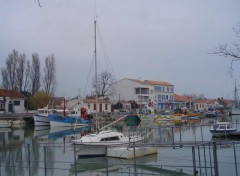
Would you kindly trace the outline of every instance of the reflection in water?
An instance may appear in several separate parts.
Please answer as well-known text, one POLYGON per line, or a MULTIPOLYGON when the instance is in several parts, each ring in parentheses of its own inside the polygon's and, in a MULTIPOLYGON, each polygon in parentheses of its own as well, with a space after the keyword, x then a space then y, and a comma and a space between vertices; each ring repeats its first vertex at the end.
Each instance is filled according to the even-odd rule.
MULTIPOLYGON (((55 176, 76 175, 84 173, 88 174, 99 170, 100 165, 102 170, 120 169, 126 171, 130 169, 134 171, 134 166, 130 164, 134 161, 130 160, 127 160, 111 158, 102 158, 94 164, 89 164, 95 162, 74 157, 78 157, 67 139, 68 136, 79 136, 93 132, 95 127, 79 128, 75 129, 67 128, 29 128, 23 127, 25 128, 0 129, 0 163, 1 167, 0 171, 0 175, 16 176, 14 175, 35 176, 43 175, 50 176, 55 176), (107 163, 109 167, 105 167, 107 163), (91 169, 90 167, 96 167, 91 169)), ((214 123, 217 119, 203 119, 201 123, 205 125, 196 125, 187 124, 180 126, 173 126, 173 125, 157 127, 156 126, 152 127, 141 126, 141 122, 138 126, 127 126, 121 122, 114 124, 113 129, 121 132, 128 133, 139 131, 144 137, 144 143, 152 143, 160 145, 166 144, 171 145, 181 141, 184 142, 188 141, 195 142, 203 142, 215 140, 220 141, 227 141, 229 138, 217 139, 212 139, 211 133, 209 131, 211 124, 208 124, 208 121, 214 123)), ((171 147, 166 148, 160 147, 157 155, 140 158, 136 160, 142 166, 149 166, 144 169, 155 170, 163 165, 172 165, 175 167, 179 160, 183 161, 186 157, 186 168, 188 165, 188 173, 192 173, 192 153, 191 149, 184 148, 184 150, 176 147, 176 151, 171 147), (175 155, 171 157, 180 159, 171 159, 170 157, 175 151, 175 155), (150 169, 149 163, 155 165, 155 168, 151 167, 150 169)), ((231 151, 222 149, 218 154, 220 159, 222 157, 224 161, 234 161, 233 148, 234 145, 230 145, 231 151), (221 156, 227 153, 232 158, 228 159, 221 156)), ((226 164, 219 168, 224 176, 224 167, 234 171, 230 174, 235 175, 237 172, 235 168, 239 168, 239 164, 229 166, 226 164)), ((208 159, 208 154, 206 151, 201 157, 205 155, 208 159)), ((229 139, 232 140, 238 141, 238 139, 229 139)), ((203 170, 200 171, 204 174, 203 170)), ((232 120, 237 117, 232 118, 232 120)))
MULTIPOLYGON (((71 176, 72 175, 73 175, 80 172, 82 173, 91 171, 91 173, 104 172, 114 170, 120 170, 120 169, 133 167, 134 163, 134 159, 124 159, 105 157, 98 157, 96 158, 78 158, 73 164, 72 163, 69 171, 71 176)), ((157 158, 157 154, 153 154, 155 155, 150 155, 145 157, 141 157, 136 160, 136 164, 140 165, 142 164, 146 164, 152 162, 156 162, 157 158)))

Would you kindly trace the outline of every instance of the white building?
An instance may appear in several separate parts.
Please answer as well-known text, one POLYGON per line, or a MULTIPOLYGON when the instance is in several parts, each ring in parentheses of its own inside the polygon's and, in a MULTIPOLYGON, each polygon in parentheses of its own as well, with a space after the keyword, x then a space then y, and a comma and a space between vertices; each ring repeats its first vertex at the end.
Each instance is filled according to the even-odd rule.
POLYGON ((119 81, 114 85, 116 94, 111 97, 111 99, 113 103, 117 103, 119 101, 127 101, 134 100, 138 104, 141 109, 146 108, 150 110, 158 111, 167 110, 173 110, 174 108, 174 100, 173 96, 174 92, 174 85, 170 84, 171 83, 165 82, 148 80, 140 81, 142 80, 132 79, 128 79, 126 78, 119 81))
POLYGON ((81 109, 79 108, 84 107, 88 109, 89 113, 96 113, 96 109, 97 111, 98 112, 111 112, 111 102, 107 100, 102 99, 98 99, 96 104, 96 100, 94 99, 87 99, 77 98, 73 98, 75 99, 68 100, 66 105, 68 109, 81 109))
POLYGON ((0 114, 9 113, 20 113, 25 112, 25 100, 27 99, 24 95, 17 91, 16 90, 0 89, 0 114))

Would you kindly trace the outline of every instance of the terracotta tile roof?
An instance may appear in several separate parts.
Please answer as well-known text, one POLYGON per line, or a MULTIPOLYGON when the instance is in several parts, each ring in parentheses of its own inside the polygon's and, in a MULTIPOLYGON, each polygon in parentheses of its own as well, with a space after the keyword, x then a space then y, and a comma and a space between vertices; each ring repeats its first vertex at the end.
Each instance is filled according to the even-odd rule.
POLYGON ((173 86, 173 85, 167 82, 158 81, 150 80, 145 80, 143 81, 135 79, 131 79, 127 78, 127 79, 135 82, 140 84, 149 85, 156 85, 169 86, 173 86))
POLYGON ((167 82, 158 81, 148 80, 143 81, 146 82, 150 84, 151 85, 156 85, 169 86, 173 86, 173 85, 167 82))
POLYGON ((194 102, 199 103, 208 103, 210 101, 206 99, 197 99, 199 100, 194 100, 194 102))
POLYGON ((175 94, 174 95, 174 101, 179 101, 177 102, 181 101, 183 102, 187 102, 191 101, 191 98, 188 96, 183 96, 175 94))
POLYGON ((25 98, 25 96, 19 92, 15 90, 1 89, 0 90, 0 97, 4 97, 17 98, 25 98))

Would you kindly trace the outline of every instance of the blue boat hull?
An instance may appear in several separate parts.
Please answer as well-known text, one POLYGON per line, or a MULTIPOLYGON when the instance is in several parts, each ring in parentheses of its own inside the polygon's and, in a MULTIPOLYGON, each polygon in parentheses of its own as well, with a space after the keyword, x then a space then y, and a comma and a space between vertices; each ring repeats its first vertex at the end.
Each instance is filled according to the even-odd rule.
POLYGON ((77 126, 85 126, 89 125, 92 121, 92 119, 80 119, 80 117, 78 116, 63 116, 52 114, 54 115, 48 115, 48 117, 50 124, 51 127, 60 126, 72 127, 77 126))

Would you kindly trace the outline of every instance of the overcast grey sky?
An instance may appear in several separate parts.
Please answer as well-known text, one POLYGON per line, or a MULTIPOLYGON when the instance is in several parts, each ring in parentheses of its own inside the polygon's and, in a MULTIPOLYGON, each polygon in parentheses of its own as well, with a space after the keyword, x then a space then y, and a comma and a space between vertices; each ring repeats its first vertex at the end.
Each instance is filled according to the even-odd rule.
POLYGON ((108 69, 115 75, 117 79, 130 78, 147 80, 167 81, 175 86, 175 93, 180 94, 203 94, 208 98, 215 98, 220 97, 233 98, 235 78, 240 85, 240 63, 235 62, 233 77, 229 76, 228 71, 231 63, 229 59, 208 53, 213 52, 218 45, 226 43, 230 44, 239 40, 231 28, 240 22, 240 0, 234 0, 120 0, 41 0, 41 9, 36 0, 18 0, 12 1, 0 0, 0 63, 1 67, 5 66, 5 61, 8 55, 14 49, 26 54, 28 59, 31 59, 31 54, 37 52, 40 57, 42 70, 44 65, 44 60, 47 55, 54 54, 56 58, 57 76, 57 96, 74 97, 84 90, 94 50, 94 16, 96 15, 103 42, 109 58, 104 58, 98 41, 98 72, 108 69))

